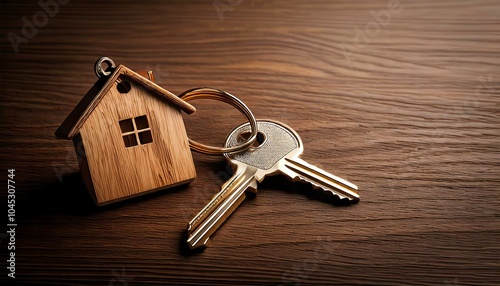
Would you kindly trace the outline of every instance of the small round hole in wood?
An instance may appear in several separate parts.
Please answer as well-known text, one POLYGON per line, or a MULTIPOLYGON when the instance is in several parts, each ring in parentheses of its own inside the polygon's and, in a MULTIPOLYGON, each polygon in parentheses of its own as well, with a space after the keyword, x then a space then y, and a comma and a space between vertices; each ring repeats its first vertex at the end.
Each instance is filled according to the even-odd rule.
POLYGON ((130 91, 131 87, 130 83, 127 81, 123 81, 123 80, 117 83, 117 90, 121 93, 128 93, 130 91))

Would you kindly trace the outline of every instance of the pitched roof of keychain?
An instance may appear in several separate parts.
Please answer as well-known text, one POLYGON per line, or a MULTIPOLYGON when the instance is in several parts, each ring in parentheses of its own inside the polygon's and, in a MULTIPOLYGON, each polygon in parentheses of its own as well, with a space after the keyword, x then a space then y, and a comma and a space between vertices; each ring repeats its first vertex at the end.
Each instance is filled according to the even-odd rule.
POLYGON ((82 99, 79 103, 57 130, 55 134, 58 139, 71 139, 78 134, 80 129, 93 111, 112 87, 116 86, 120 79, 126 79, 136 83, 163 99, 166 103, 170 103, 189 114, 193 113, 196 109, 190 104, 168 91, 159 86, 153 82, 152 73, 148 73, 149 79, 141 75, 120 64, 109 76, 100 78, 82 99))

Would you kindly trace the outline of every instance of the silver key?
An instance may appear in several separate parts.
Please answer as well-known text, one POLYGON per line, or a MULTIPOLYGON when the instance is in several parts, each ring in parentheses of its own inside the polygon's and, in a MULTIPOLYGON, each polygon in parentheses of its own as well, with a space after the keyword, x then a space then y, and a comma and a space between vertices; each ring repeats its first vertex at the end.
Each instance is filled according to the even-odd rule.
MULTIPOLYGON (((303 145, 299 136, 293 129, 282 123, 270 120, 258 120, 259 135, 257 141, 259 146, 253 147, 244 152, 224 155, 226 159, 235 169, 235 175, 223 185, 221 190, 201 212, 189 222, 188 231, 189 235, 188 243, 191 248, 196 248, 206 246, 209 238, 216 230, 229 216, 245 198, 245 190, 257 191, 257 182, 261 182, 267 176, 283 174, 295 181, 302 181, 311 183, 315 187, 328 191, 339 198, 354 202, 360 201, 357 186, 345 180, 328 173, 321 169, 310 164, 299 158, 303 151, 303 145)), ((245 123, 235 128, 227 137, 225 147, 231 147, 239 144, 251 130, 249 124, 245 123)))

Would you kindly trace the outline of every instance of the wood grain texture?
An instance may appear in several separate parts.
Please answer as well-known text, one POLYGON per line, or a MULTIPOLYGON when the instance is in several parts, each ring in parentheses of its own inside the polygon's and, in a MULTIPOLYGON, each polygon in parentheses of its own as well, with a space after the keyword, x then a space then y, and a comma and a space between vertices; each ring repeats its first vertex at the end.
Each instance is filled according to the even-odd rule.
MULTIPOLYGON (((498 285, 500 278, 500 191, 500 67, 500 3, 491 0, 425 1, 401 1, 402 8, 378 25, 369 24, 386 13, 389 1, 232 1, 234 6, 216 12, 212 1, 143 1, 139 3, 74 0, 63 6, 15 53, 7 35, 11 32, 22 35, 23 17, 30 20, 41 8, 36 1, 1 1, 0 6, 0 109, 1 170, 16 168, 17 282, 52 285, 269 284, 337 285, 498 285), (202 253, 189 253, 185 247, 186 224, 211 198, 230 175, 223 158, 193 154, 198 176, 188 187, 180 187, 103 208, 95 208, 85 191, 71 142, 54 139, 53 132, 95 81, 93 62, 103 55, 134 70, 153 69, 158 85, 176 94, 199 85, 224 89, 242 99, 258 118, 270 118, 287 123, 299 133, 305 143, 304 159, 359 186, 362 201, 350 207, 333 205, 308 185, 290 182, 281 176, 264 180, 256 197, 247 199, 212 238, 212 246, 202 253)), ((245 119, 227 105, 210 101, 195 101, 196 113, 184 117, 189 137, 207 144, 220 145, 228 132, 245 119)), ((6 240, 0 237, 1 260, 6 261, 6 240)), ((1 208, 5 209, 6 186, 3 182, 1 208)), ((9 282, 2 267, 1 283, 9 282)))

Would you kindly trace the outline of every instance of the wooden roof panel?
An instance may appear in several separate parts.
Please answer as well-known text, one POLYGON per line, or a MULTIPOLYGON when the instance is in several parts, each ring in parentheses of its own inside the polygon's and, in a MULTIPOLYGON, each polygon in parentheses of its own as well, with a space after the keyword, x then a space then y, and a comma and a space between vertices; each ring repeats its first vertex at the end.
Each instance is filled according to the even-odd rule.
POLYGON ((182 110, 189 114, 194 112, 196 109, 190 104, 181 99, 174 94, 166 90, 139 74, 120 64, 109 77, 99 79, 87 93, 60 126, 55 133, 56 137, 62 139, 72 139, 79 131, 88 117, 100 102, 105 95, 117 80, 119 76, 123 76, 130 80, 140 84, 145 88, 168 102, 177 106, 182 110))

